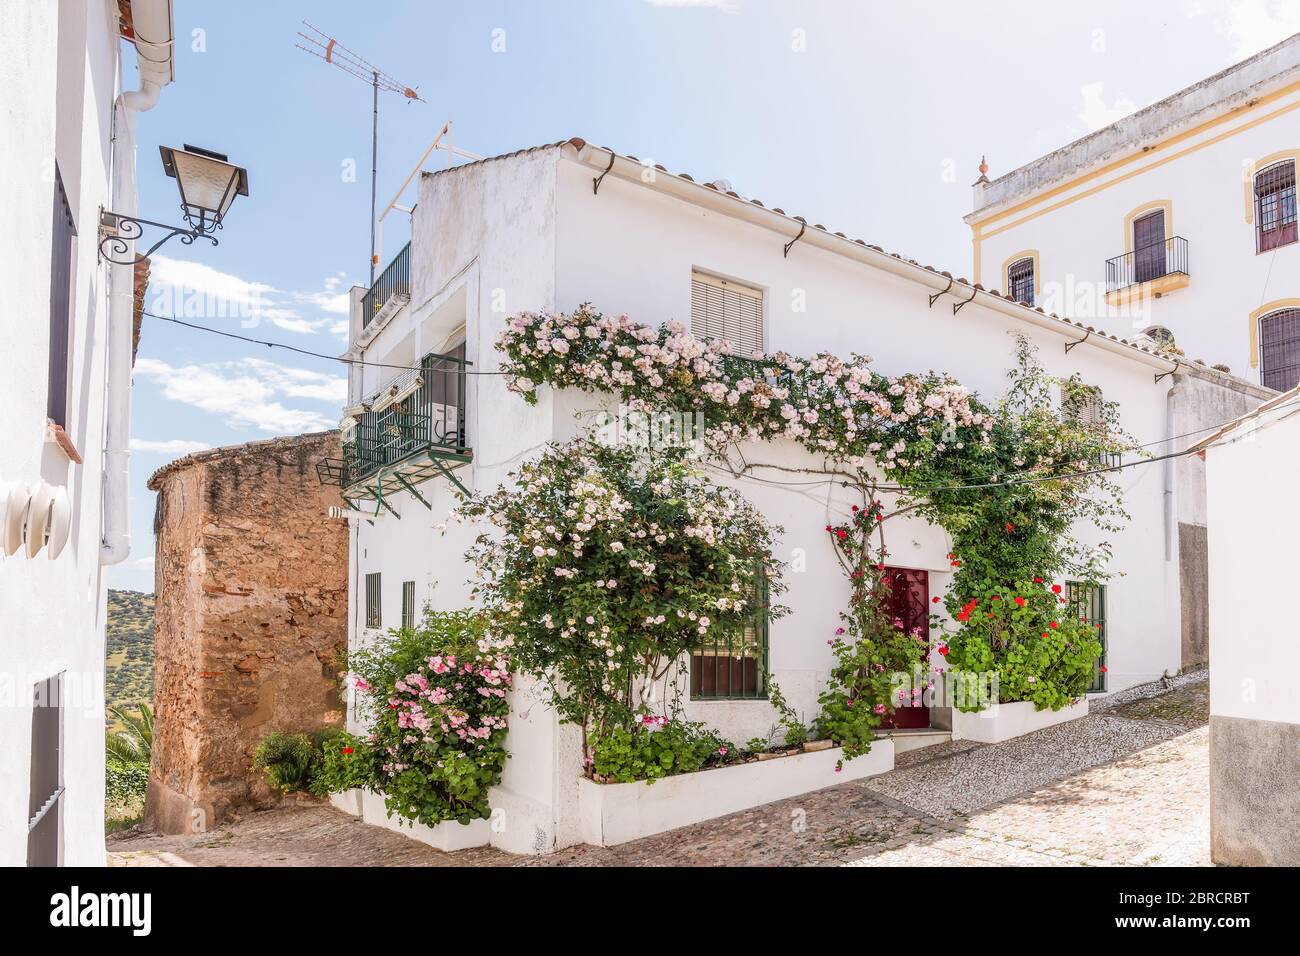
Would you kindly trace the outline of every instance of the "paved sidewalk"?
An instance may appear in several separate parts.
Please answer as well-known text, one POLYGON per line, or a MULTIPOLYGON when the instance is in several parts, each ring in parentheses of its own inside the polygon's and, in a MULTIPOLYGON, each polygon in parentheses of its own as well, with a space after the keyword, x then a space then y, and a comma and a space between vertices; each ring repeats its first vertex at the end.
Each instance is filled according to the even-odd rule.
POLYGON ((1208 865, 1208 809, 1207 684, 1183 679, 1170 691, 1157 688, 1111 701, 1086 718, 998 745, 974 746, 964 742, 911 753, 890 774, 834 787, 613 848, 573 847, 543 858, 515 857, 487 848, 447 855, 385 829, 368 826, 328 806, 296 807, 252 815, 200 838, 123 833, 109 837, 110 865, 362 865, 469 866, 862 865, 1208 865))

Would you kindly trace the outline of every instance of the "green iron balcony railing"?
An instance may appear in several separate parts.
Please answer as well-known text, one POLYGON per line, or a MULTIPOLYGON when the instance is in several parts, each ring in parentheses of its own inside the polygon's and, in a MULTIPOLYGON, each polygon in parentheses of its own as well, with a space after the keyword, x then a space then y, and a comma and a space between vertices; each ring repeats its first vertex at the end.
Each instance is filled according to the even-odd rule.
MULTIPOLYGON (((318 475, 323 483, 335 484, 345 489, 364 481, 383 469, 417 458, 424 460, 433 457, 463 458, 469 455, 466 439, 466 373, 468 366, 462 345, 455 355, 429 353, 422 358, 419 368, 406 371, 391 381, 365 404, 370 406, 344 437, 342 459, 329 459, 318 464, 318 475)), ((417 481, 432 476, 421 473, 407 477, 417 481)))
POLYGON ((393 296, 410 296, 410 245, 409 241, 384 270, 363 298, 362 303, 362 314, 363 328, 368 326, 393 296))

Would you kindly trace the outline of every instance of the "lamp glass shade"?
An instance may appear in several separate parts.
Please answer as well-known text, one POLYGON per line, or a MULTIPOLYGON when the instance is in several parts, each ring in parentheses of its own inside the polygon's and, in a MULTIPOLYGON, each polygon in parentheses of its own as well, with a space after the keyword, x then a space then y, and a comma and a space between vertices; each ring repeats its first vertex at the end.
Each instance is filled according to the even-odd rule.
POLYGON ((245 170, 226 161, 225 155, 197 149, 187 145, 184 150, 163 147, 163 159, 165 170, 177 180, 186 215, 220 223, 237 194, 247 195, 247 179, 245 170))

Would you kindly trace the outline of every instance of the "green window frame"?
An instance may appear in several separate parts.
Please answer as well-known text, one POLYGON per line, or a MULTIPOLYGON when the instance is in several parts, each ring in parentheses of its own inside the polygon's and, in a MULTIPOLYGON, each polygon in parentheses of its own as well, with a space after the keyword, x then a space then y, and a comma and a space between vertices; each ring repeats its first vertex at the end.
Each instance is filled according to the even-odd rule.
POLYGON ((381 602, 381 576, 379 572, 365 574, 365 595, 366 601, 365 626, 376 628, 382 626, 381 602))
POLYGON ((1097 632, 1102 645, 1102 653, 1094 663, 1091 683, 1087 689, 1086 693, 1105 693, 1107 688, 1106 672, 1100 669, 1106 665, 1108 643, 1106 614, 1107 606, 1106 586, 1102 584, 1089 586, 1081 582, 1069 581, 1067 585, 1067 606, 1071 613, 1086 618, 1088 622, 1098 626, 1097 632))
POLYGON ((401 627, 406 628, 413 628, 415 624, 415 581, 402 582, 402 596, 401 627))
POLYGON ((696 647, 690 656, 690 700, 767 700, 766 674, 768 669, 769 616, 768 612, 770 596, 767 581, 764 577, 759 585, 749 621, 741 634, 728 637, 712 637, 696 647))

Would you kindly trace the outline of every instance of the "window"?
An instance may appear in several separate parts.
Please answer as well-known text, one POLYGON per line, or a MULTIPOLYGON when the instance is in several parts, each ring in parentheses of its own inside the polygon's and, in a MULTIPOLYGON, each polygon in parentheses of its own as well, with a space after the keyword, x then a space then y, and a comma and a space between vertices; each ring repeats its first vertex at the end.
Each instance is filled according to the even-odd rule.
POLYGON ((1175 338, 1171 330, 1165 327, 1159 326, 1153 326, 1143 331, 1142 335, 1149 339, 1159 348, 1163 350, 1170 350, 1175 348, 1175 338))
POLYGON ((1035 287, 1034 261, 1030 256, 1016 260, 1007 268, 1007 287, 1008 295, 1016 302, 1034 303, 1035 287))
POLYGON ((61 805, 63 793, 62 712, 62 674, 36 683, 33 694, 29 794, 27 866, 58 866, 60 862, 61 805))
POLYGON ((415 624, 415 581, 403 581, 402 586, 402 598, 401 627, 406 628, 413 628, 415 624))
POLYGON ((1286 391, 1300 384, 1300 308, 1285 308, 1269 313, 1259 319, 1259 331, 1261 372, 1261 384, 1280 391, 1286 391))
POLYGON ((365 574, 365 590, 366 602, 365 627, 381 627, 381 574, 376 572, 365 574))
POLYGON ((752 617, 742 632, 728 639, 713 638, 692 652, 690 682, 692 699, 762 699, 766 697, 765 675, 767 667, 768 637, 768 590, 764 581, 751 604, 752 617))
POLYGON ((748 357, 756 351, 765 351, 763 323, 763 294, 760 290, 703 273, 692 272, 691 319, 691 333, 701 339, 725 339, 731 343, 736 355, 748 357))
POLYGON ((1297 205, 1295 160, 1289 160, 1267 167, 1255 176, 1255 193, 1257 236, 1257 252, 1262 252, 1297 242, 1297 205))
MULTIPOLYGON (((1107 426, 1104 396, 1099 386, 1083 386, 1081 390, 1064 393, 1062 397, 1062 415, 1064 419, 1075 424, 1084 426, 1091 432, 1095 431, 1099 437, 1105 433, 1107 426)), ((1122 456, 1118 453, 1103 453, 1096 458, 1099 465, 1111 466, 1120 465, 1122 456)))
POLYGON ((1075 614, 1096 626, 1099 639, 1102 645, 1102 651, 1094 665, 1092 680, 1087 689, 1087 693, 1102 693, 1106 691, 1106 672, 1101 669, 1106 666, 1107 647, 1106 622, 1106 585, 1086 585, 1080 582, 1067 582, 1066 596, 1068 608, 1071 614, 1075 614))
POLYGON ((72 212, 65 193, 60 173, 56 164, 53 204, 53 229, 52 234, 47 417, 57 424, 67 426, 68 363, 70 334, 73 257, 73 239, 76 233, 72 212))

